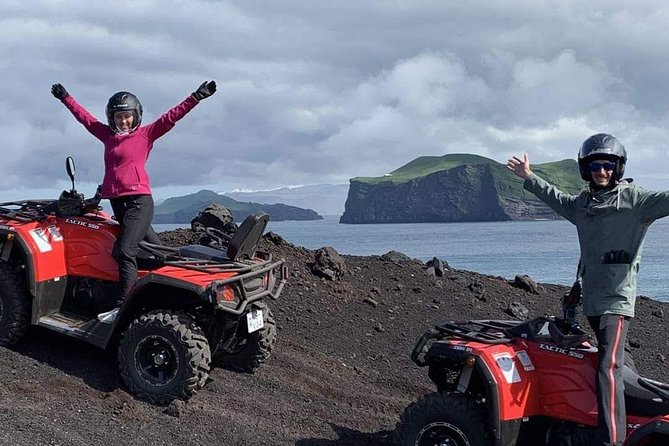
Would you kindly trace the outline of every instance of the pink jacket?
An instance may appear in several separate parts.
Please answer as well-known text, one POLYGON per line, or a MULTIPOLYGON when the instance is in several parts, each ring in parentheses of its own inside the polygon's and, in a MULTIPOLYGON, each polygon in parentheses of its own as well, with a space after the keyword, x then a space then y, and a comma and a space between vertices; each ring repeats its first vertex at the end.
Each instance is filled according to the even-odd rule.
POLYGON ((164 114, 154 122, 145 126, 141 126, 129 134, 121 135, 117 134, 106 124, 101 123, 93 116, 70 95, 62 101, 78 121, 94 136, 104 144, 104 153, 105 173, 102 185, 102 197, 107 199, 127 195, 151 194, 150 181, 145 168, 146 162, 155 140, 162 136, 175 126, 176 122, 182 118, 200 102, 192 95, 164 114))

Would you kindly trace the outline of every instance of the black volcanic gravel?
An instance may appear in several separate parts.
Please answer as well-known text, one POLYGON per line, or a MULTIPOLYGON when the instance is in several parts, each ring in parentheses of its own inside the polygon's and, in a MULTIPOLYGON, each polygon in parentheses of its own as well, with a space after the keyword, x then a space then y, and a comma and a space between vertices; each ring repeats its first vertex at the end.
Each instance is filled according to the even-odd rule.
MULTIPOLYGON (((278 323, 278 341, 271 359, 253 375, 213 369, 209 383, 188 402, 176 402, 166 408, 137 400, 124 389, 116 371, 115 352, 106 352, 78 341, 38 328, 31 329, 25 341, 12 349, 0 348, 0 445, 223 445, 390 445, 395 424, 406 405, 433 389, 425 369, 419 368, 408 359, 415 342, 424 331, 440 321, 485 318, 510 320, 506 310, 512 302, 524 305, 532 316, 557 312, 564 286, 539 284, 539 294, 529 293, 511 285, 507 279, 458 270, 448 270, 442 278, 427 273, 424 263, 412 260, 385 261, 380 257, 343 256, 347 271, 337 282, 319 278, 310 271, 315 251, 293 246, 276 237, 262 242, 265 249, 286 259, 292 276, 280 299, 270 303, 278 323)), ((669 305, 640 297, 629 335, 640 374, 669 383, 667 363, 669 331, 666 322, 669 305)), ((159 234, 165 243, 175 245, 196 242, 190 229, 159 234)))

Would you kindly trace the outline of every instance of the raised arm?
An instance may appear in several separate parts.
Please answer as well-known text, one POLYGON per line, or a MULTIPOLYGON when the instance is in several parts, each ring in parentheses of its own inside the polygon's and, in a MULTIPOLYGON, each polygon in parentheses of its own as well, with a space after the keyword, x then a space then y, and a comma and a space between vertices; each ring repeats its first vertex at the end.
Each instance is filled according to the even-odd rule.
POLYGON ((508 160, 507 164, 507 168, 520 178, 524 179, 523 188, 531 192, 558 214, 571 222, 575 212, 575 202, 576 196, 569 195, 546 181, 535 174, 531 170, 528 156, 525 152, 522 159, 515 156, 508 160))
POLYGON ((657 219, 665 217, 669 215, 669 191, 661 191, 657 192, 651 191, 642 191, 640 194, 638 203, 642 221, 649 223, 657 219))
POLYGON ((105 138, 111 131, 107 125, 101 123, 82 106, 75 101, 74 99, 60 83, 52 84, 51 91, 52 95, 63 103, 65 106, 82 125, 94 136, 103 142, 105 138))
POLYGON ((217 88, 215 81, 205 81, 198 87, 199 88, 179 104, 171 109, 145 128, 147 137, 150 141, 154 141, 162 136, 174 127, 177 121, 181 119, 202 100, 209 97, 215 93, 217 88))

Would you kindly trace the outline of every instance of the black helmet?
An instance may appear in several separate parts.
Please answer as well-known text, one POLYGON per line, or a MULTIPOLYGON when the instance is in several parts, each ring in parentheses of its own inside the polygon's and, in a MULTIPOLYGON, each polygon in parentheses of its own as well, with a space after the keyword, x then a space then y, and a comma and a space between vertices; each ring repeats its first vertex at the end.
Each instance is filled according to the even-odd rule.
POLYGON ((620 180, 623 176, 627 157, 626 151, 624 146, 617 138, 612 135, 603 133, 599 133, 591 136, 583 142, 580 148, 578 156, 578 160, 581 177, 588 182, 592 181, 592 176, 588 166, 590 162, 596 159, 605 159, 616 163, 616 167, 611 178, 616 181, 620 180))
POLYGON ((109 125, 115 133, 121 133, 116 126, 114 118, 114 113, 121 111, 129 111, 133 112, 135 117, 131 131, 135 130, 141 123, 143 109, 141 103, 135 95, 129 92, 121 91, 110 97, 106 107, 106 113, 109 125))

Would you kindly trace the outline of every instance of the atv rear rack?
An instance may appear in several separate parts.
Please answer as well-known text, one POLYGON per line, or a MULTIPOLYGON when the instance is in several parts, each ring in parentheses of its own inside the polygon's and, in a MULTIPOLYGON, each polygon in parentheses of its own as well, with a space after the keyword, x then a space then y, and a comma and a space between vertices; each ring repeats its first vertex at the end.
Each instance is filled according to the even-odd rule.
POLYGON ((162 260, 162 264, 212 274, 216 273, 233 272, 239 274, 243 274, 263 267, 271 262, 271 259, 265 260, 261 263, 248 261, 224 262, 210 260, 181 258, 183 259, 167 260, 162 260))
POLYGON ((213 281, 211 289, 214 294, 218 288, 230 284, 238 283, 240 285, 235 287, 241 296, 240 303, 236 306, 229 306, 224 303, 222 307, 228 312, 234 314, 239 315, 243 313, 249 304, 267 296, 275 301, 281 293, 287 281, 287 269, 285 264, 285 260, 281 259, 272 263, 267 262, 263 263, 263 267, 252 271, 225 279, 213 281), (265 273, 278 269, 278 276, 269 275, 273 277, 264 289, 258 292, 252 282, 259 277, 265 277, 265 273))
MULTIPOLYGON (((157 266, 167 265, 211 274, 218 273, 233 272, 239 274, 243 274, 253 270, 266 267, 272 260, 271 254, 259 251, 256 254, 255 259, 246 259, 232 260, 225 257, 224 251, 216 252, 216 257, 209 256, 199 257, 196 255, 189 255, 181 253, 184 247, 175 247, 153 244, 145 242, 140 242, 139 248, 138 259, 150 262, 155 262, 157 266)), ((212 249, 203 246, 197 247, 212 249)))

